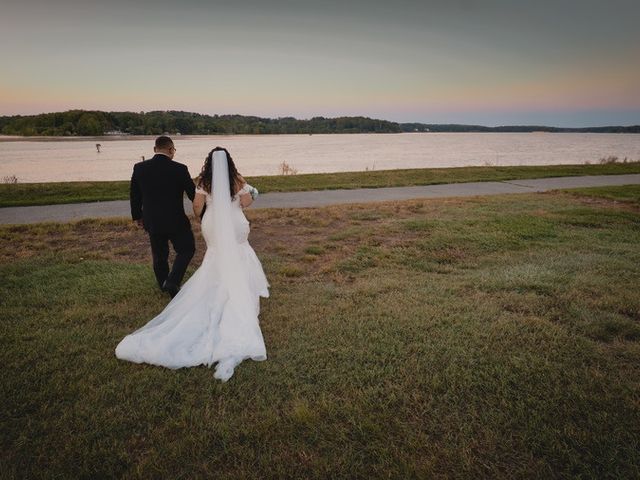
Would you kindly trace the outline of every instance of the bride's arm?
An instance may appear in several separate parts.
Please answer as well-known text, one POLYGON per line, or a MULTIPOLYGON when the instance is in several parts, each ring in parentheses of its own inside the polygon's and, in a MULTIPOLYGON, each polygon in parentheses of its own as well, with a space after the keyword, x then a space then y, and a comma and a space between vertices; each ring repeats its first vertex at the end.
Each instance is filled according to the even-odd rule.
POLYGON ((244 193, 240 195, 240 203, 243 209, 249 206, 253 203, 253 199, 250 193, 244 193))
POLYGON ((247 191, 241 191, 246 189, 247 183, 245 179, 239 174, 239 179, 241 187, 239 193, 238 191, 240 204, 242 208, 246 208, 252 204, 254 199, 251 194, 247 191))
POLYGON ((206 195, 201 193, 196 193, 193 202, 193 208, 194 214, 197 219, 200 219, 202 211, 204 207, 206 200, 206 195))

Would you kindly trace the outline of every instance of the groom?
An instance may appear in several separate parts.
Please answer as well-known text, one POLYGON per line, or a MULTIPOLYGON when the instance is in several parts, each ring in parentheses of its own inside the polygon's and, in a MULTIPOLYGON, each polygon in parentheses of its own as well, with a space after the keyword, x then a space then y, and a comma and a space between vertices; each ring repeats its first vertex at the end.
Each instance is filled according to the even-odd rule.
POLYGON ((176 150, 172 139, 166 136, 160 136, 155 141, 155 157, 135 164, 130 185, 131 218, 148 232, 151 246, 154 272, 159 286, 173 298, 178 292, 187 267, 195 252, 195 243, 189 220, 185 214, 183 203, 183 192, 193 201, 195 194, 195 186, 185 165, 173 161, 176 150), (169 240, 177 254, 170 272, 168 264, 169 240))

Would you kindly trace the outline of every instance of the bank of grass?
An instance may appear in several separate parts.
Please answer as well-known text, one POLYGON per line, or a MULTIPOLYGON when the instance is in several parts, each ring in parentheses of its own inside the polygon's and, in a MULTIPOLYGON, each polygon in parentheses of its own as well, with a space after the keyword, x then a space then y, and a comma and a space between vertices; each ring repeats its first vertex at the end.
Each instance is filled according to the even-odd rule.
MULTIPOLYGON (((511 167, 467 167, 449 168, 385 170, 361 172, 347 172, 324 174, 312 174, 246 177, 248 181, 264 193, 273 192, 301 191, 335 189, 373 188, 481 181, 501 181, 519 179, 582 175, 598 175, 640 173, 640 162, 586 165, 517 166, 511 167)), ((73 203, 129 199, 129 181, 113 181, 111 182, 88 182, 0 184, 0 207, 73 203)))
MULTIPOLYGON (((252 242, 272 284, 272 297, 262 303, 261 325, 270 358, 264 363, 244 362, 229 383, 220 384, 205 366, 175 371, 117 361, 112 353, 119 339, 157 314, 168 301, 154 287, 145 235, 124 220, 0 227, 1 360, 3 449, 0 453, 0 469, 7 478, 308 478, 638 478, 640 474, 640 243, 640 204, 609 201, 607 195, 626 197, 627 187, 616 187, 599 199, 562 192, 251 212, 252 242)), ((198 249, 197 265, 204 249, 200 239, 198 249)))
POLYGON ((625 185, 627 186, 615 187, 595 187, 568 189, 564 189, 563 191, 579 197, 587 197, 595 199, 606 199, 631 204, 640 205, 640 185, 625 185))

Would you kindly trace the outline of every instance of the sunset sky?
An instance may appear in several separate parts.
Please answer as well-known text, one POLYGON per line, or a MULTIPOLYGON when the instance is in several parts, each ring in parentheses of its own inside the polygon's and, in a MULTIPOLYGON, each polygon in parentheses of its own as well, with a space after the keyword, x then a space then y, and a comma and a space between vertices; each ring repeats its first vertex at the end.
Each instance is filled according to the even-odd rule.
POLYGON ((305 118, 316 116, 362 115, 402 122, 499 124, 540 124, 562 126, 627 125, 640 123, 640 4, 637 0, 581 1, 434 0, 406 1, 323 0, 231 1, 199 0, 163 1, 2 0, 0 15, 0 115, 37 113, 78 108, 122 111, 182 110, 213 114, 239 113, 271 117, 290 116, 305 118))

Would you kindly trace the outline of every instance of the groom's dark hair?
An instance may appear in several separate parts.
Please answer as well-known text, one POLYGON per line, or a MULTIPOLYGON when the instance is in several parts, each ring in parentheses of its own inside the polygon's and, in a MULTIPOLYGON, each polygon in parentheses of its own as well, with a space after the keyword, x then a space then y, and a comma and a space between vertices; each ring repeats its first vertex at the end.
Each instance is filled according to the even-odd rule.
POLYGON ((171 138, 163 135, 156 138, 155 143, 155 147, 156 149, 165 150, 173 146, 174 144, 171 138))

